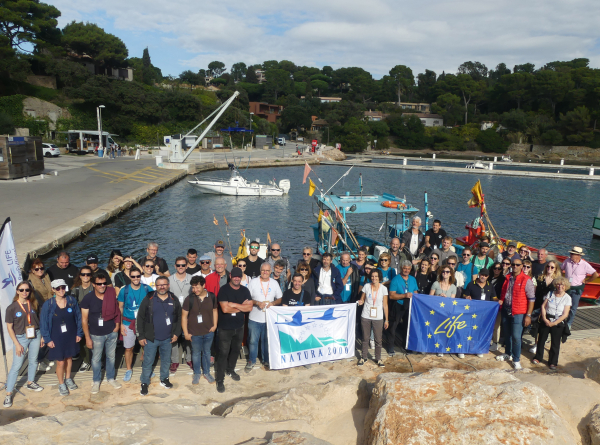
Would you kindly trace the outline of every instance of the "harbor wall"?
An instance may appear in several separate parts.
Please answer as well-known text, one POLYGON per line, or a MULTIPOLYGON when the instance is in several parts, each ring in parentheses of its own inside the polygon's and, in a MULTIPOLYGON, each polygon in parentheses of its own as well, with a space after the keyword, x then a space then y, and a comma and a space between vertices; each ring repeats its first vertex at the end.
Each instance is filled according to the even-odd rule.
POLYGON ((509 146, 507 153, 520 156, 527 155, 536 155, 546 157, 555 157, 569 159, 593 159, 600 158, 600 149, 596 149, 583 146, 554 146, 530 144, 518 144, 514 143, 509 146))

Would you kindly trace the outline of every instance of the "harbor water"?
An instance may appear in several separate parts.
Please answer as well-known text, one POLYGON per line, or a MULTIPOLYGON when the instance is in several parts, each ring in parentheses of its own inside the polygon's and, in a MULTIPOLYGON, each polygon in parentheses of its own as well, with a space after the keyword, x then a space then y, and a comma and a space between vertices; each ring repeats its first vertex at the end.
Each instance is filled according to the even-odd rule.
MULTIPOLYGON (((316 221, 314 213, 318 212, 314 199, 308 196, 308 184, 302 184, 303 166, 251 169, 242 173, 250 180, 259 179, 262 183, 271 180, 291 179, 290 193, 281 197, 244 197, 205 195, 184 180, 165 190, 107 224, 90 232, 88 236, 67 245, 73 264, 81 265, 90 253, 98 254, 101 266, 106 265, 110 251, 115 248, 139 258, 145 253, 146 244, 151 241, 159 243, 159 256, 166 259, 172 271, 175 258, 193 247, 201 254, 210 250, 216 240, 221 239, 230 244, 235 256, 240 239, 240 233, 244 228, 249 239, 259 238, 266 243, 268 232, 273 242, 281 243, 284 256, 297 260, 305 244, 314 247, 316 243, 310 225, 316 221), (224 222, 224 215, 229 224, 228 229, 224 222)), ((546 246, 551 251, 564 254, 574 245, 600 248, 600 243, 592 240, 591 231, 592 222, 598 211, 600 184, 595 182, 516 177, 490 176, 482 172, 480 178, 491 220, 500 236, 521 241, 538 248, 546 246)), ((429 211, 442 222, 444 228, 451 236, 463 236, 465 223, 478 216, 479 210, 466 206, 477 177, 468 174, 363 168, 357 166, 331 190, 336 193, 359 193, 359 174, 363 174, 363 194, 387 192, 406 199, 420 211, 419 215, 424 219, 424 191, 428 193, 429 211)), ((359 234, 385 240, 385 228, 379 231, 385 220, 385 214, 348 216, 348 222, 359 234)), ((326 190, 347 170, 348 166, 314 166, 313 181, 326 190), (316 179, 317 174, 323 184, 316 179)), ((200 179, 205 176, 227 178, 230 171, 217 171, 196 175, 200 179)), ((598 250, 588 250, 587 260, 598 261, 598 250)), ((43 258, 50 262, 51 254, 43 258)))

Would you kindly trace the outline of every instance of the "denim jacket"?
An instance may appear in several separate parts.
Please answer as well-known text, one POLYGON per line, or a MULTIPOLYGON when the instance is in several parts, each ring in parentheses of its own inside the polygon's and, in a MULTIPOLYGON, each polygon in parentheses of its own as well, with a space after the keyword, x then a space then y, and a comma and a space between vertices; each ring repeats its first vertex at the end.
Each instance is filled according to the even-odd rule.
MULTIPOLYGON (((52 329, 53 317, 57 306, 55 297, 52 297, 44 303, 41 311, 40 322, 40 331, 45 343, 52 341, 51 335, 52 329)), ((81 312, 76 299, 70 295, 66 295, 67 303, 67 307, 74 308, 77 326, 77 336, 83 338, 84 336, 81 319, 81 312)))

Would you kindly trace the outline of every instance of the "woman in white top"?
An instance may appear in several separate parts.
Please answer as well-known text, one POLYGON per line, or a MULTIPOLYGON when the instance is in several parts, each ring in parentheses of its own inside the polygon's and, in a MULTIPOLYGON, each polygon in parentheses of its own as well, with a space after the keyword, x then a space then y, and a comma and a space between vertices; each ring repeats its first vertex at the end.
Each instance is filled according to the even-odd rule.
POLYGON ((243 274, 240 284, 245 287, 246 287, 247 289, 251 279, 245 274, 246 269, 247 265, 245 260, 239 260, 237 263, 237 267, 238 267, 242 270, 243 274))
POLYGON ((362 348, 362 357, 358 362, 359 366, 363 365, 367 360, 369 342, 366 340, 370 337, 371 329, 373 329, 375 341, 375 360, 380 368, 385 366, 381 358, 383 328, 387 329, 389 325, 388 318, 388 290, 382 283, 383 278, 381 270, 376 269, 371 272, 370 276, 371 282, 365 284, 362 289, 361 297, 357 304, 363 306, 361 321, 363 335, 362 348))
POLYGON ((156 290, 156 286, 155 282, 157 278, 159 278, 158 274, 154 273, 155 269, 155 263, 153 260, 147 259, 144 262, 143 274, 141 278, 141 283, 150 286, 154 290, 156 290))
POLYGON ((539 333, 536 355, 532 362, 534 364, 539 364, 543 358, 545 341, 550 333, 551 338, 551 343, 548 362, 549 368, 554 370, 557 366, 562 336, 566 326, 565 320, 569 315, 572 304, 571 297, 566 293, 570 287, 568 279, 562 276, 554 279, 553 284, 555 290, 548 293, 542 305, 541 310, 539 333))

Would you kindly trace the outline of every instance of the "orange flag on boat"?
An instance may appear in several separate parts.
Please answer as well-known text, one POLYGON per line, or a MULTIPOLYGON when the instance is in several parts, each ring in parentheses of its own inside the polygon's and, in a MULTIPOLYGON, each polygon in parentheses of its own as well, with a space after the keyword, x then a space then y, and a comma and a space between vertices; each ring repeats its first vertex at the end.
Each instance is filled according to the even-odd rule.
POLYGON ((272 243, 271 238, 269 233, 267 233, 267 240, 269 247, 272 243))
POLYGON ((228 222, 224 215, 223 216, 224 222, 228 227, 228 222))
POLYGON ((303 184, 307 183, 306 182, 306 180, 311 170, 311 169, 306 161, 305 164, 303 180, 303 184))
POLYGON ((309 177, 309 196, 312 196, 315 190, 316 190, 316 186, 309 177))
POLYGON ((342 221, 342 219, 343 219, 341 214, 338 208, 336 206, 335 211, 336 218, 338 221, 342 221))
POLYGON ((473 208, 476 207, 482 207, 483 209, 484 203, 484 195, 482 191, 480 181, 478 180, 477 182, 471 190, 473 197, 468 202, 469 207, 473 208))
POLYGON ((331 245, 334 246, 336 245, 338 236, 339 236, 338 232, 333 228, 331 228, 332 233, 331 238, 332 236, 332 241, 331 245))
POLYGON ((215 215, 213 215, 213 223, 218 226, 219 225, 218 220, 217 220, 215 215))

